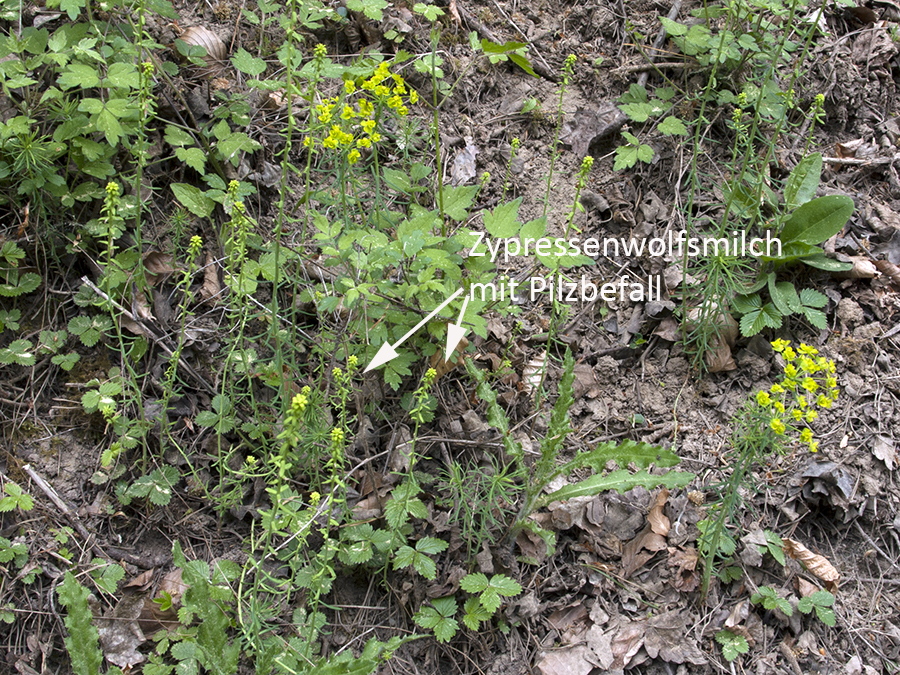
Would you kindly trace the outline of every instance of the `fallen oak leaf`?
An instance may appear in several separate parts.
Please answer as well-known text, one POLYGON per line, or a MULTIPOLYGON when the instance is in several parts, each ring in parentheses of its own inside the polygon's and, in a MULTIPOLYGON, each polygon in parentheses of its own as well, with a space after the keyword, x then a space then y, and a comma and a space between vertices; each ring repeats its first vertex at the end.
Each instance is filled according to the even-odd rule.
POLYGON ((798 541, 788 538, 783 538, 784 552, 792 558, 798 561, 811 573, 826 583, 829 589, 833 594, 837 590, 840 578, 839 572, 824 556, 814 553, 798 541))
POLYGON ((670 520, 664 513, 664 508, 669 496, 669 490, 663 487, 657 494, 655 501, 648 514, 648 521, 651 527, 652 532, 663 537, 667 536, 670 528, 670 520))

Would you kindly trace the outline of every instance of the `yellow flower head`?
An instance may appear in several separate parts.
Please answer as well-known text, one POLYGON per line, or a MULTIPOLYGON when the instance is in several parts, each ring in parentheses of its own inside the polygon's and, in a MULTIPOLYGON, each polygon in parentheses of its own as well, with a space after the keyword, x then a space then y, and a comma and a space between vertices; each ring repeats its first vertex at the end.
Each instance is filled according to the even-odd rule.
POLYGON ((784 434, 786 429, 785 425, 781 419, 776 417, 776 418, 771 419, 769 426, 776 434, 780 435, 784 434))
POLYGON ((790 343, 789 341, 782 339, 777 339, 771 343, 773 348, 775 352, 779 353, 783 351, 790 343))
POLYGON ((354 148, 348 153, 347 157, 348 163, 352 165, 358 162, 361 157, 360 151, 354 148))
POLYGON ((353 94, 356 90, 356 85, 354 81, 350 79, 344 81, 344 89, 346 94, 353 94))
POLYGON ((811 430, 807 427, 802 430, 799 437, 802 443, 808 444, 812 441, 813 435, 811 430))
POLYGON ((771 404, 771 398, 768 392, 764 391, 759 391, 756 396, 756 399, 759 405, 767 407, 771 404))

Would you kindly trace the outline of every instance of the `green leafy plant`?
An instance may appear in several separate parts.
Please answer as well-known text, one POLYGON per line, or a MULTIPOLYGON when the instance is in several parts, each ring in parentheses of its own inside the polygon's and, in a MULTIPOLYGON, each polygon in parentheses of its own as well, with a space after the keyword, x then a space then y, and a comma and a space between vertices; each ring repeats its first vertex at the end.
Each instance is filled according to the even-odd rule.
POLYGON ((790 617, 793 613, 793 608, 791 604, 787 599, 780 596, 772 586, 763 586, 758 588, 756 592, 751 595, 751 602, 754 604, 759 604, 768 610, 776 610, 780 611, 785 615, 790 617))
POLYGON ((724 629, 716 633, 715 638, 721 647, 723 656, 729 663, 735 660, 741 655, 749 652, 749 644, 747 640, 743 635, 739 635, 727 629, 724 629))
POLYGON ((835 598, 833 594, 824 590, 818 590, 807 596, 801 597, 797 603, 797 609, 804 614, 809 614, 814 611, 818 619, 827 626, 832 627, 836 626, 836 617, 833 608, 835 598))
MULTIPOLYGON (((813 453, 819 446, 810 426, 818 417, 818 409, 829 409, 839 396, 835 362, 819 355, 815 348, 802 344, 795 351, 787 340, 777 340, 771 344, 784 361, 782 378, 767 390, 759 391, 747 401, 736 418, 731 440, 733 471, 724 484, 722 501, 709 507, 712 517, 698 523, 701 535, 697 543, 704 565, 702 580, 702 594, 707 593, 716 561, 727 562, 736 550, 736 542, 725 527, 738 504, 739 490, 749 471, 762 457, 780 449, 793 436, 813 453)), ((766 530, 766 549, 780 564, 785 561, 780 537, 766 530)))
MULTIPOLYGON (((695 475, 687 472, 672 471, 659 475, 651 474, 647 469, 653 464, 662 467, 675 466, 680 460, 673 452, 643 443, 628 441, 621 443, 605 443, 590 451, 581 453, 568 462, 559 463, 559 453, 570 430, 569 411, 573 403, 574 359, 567 349, 564 359, 558 397, 553 407, 547 433, 540 443, 540 456, 532 467, 527 463, 521 446, 511 435, 507 415, 500 405, 484 374, 470 362, 466 362, 467 371, 477 384, 476 393, 486 405, 487 422, 500 433, 504 448, 515 464, 517 477, 524 482, 518 516, 510 531, 515 532, 524 527, 540 530, 534 523, 527 520, 532 511, 553 502, 582 496, 595 495, 608 490, 626 491, 638 486, 650 488, 662 485, 672 488, 682 487, 691 481, 695 475), (566 476, 579 468, 591 468, 593 475, 576 483, 562 487, 548 494, 542 494, 548 484, 560 476, 566 476), (623 468, 607 473, 607 466, 611 461, 623 466, 631 464, 640 469, 635 474, 623 468)), ((539 533, 552 549, 553 533, 541 530, 539 533)))
POLYGON ((67 572, 62 583, 56 588, 61 604, 68 610, 64 620, 68 635, 65 639, 65 645, 68 651, 73 672, 77 675, 97 675, 103 660, 103 656, 99 646, 99 633, 92 623, 92 613, 88 604, 89 591, 79 583, 71 572, 67 572))
POLYGON ((3 490, 7 495, 0 499, 0 512, 7 512, 18 508, 23 511, 30 511, 34 506, 34 499, 27 493, 16 483, 9 481, 3 486, 3 490))

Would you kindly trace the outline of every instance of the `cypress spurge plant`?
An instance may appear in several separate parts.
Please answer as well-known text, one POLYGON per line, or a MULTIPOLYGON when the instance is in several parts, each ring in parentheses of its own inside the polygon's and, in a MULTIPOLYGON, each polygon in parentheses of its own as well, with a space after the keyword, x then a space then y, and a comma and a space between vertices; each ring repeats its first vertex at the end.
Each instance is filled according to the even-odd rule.
POLYGON ((735 418, 731 441, 730 463, 732 471, 723 488, 723 499, 712 508, 713 516, 697 523, 702 535, 698 541, 700 553, 703 559, 702 594, 707 594, 717 560, 726 560, 736 551, 735 539, 727 532, 727 524, 738 505, 740 488, 752 467, 769 454, 783 448, 793 437, 812 452, 818 451, 819 445, 810 426, 818 417, 818 409, 829 409, 837 399, 839 394, 833 361, 819 355, 815 348, 802 344, 795 350, 788 341, 779 339, 771 344, 782 361, 782 378, 767 390, 760 391, 748 400, 735 418))
POLYGON ((694 477, 694 473, 671 471, 658 475, 649 473, 649 466, 672 467, 681 461, 672 451, 640 442, 602 443, 592 450, 578 454, 569 461, 560 461, 566 438, 572 430, 569 411, 574 402, 573 389, 575 360, 568 348, 564 356, 557 400, 553 406, 547 431, 540 444, 540 455, 533 465, 527 462, 521 445, 512 437, 509 421, 486 377, 471 361, 466 361, 467 371, 477 384, 476 393, 485 404, 487 422, 499 432, 504 448, 514 467, 513 475, 520 481, 519 490, 520 507, 515 521, 509 524, 508 533, 513 536, 525 527, 544 539, 549 554, 554 550, 555 535, 537 526, 528 516, 536 509, 555 501, 576 497, 595 495, 608 490, 626 491, 638 486, 649 488, 660 486, 674 488, 686 486, 694 477), (579 468, 591 468, 593 475, 576 483, 565 486, 549 494, 542 494, 547 486, 559 476, 566 476, 579 468), (614 462, 622 467, 634 464, 639 470, 633 473, 625 468, 607 472, 608 462, 614 462))

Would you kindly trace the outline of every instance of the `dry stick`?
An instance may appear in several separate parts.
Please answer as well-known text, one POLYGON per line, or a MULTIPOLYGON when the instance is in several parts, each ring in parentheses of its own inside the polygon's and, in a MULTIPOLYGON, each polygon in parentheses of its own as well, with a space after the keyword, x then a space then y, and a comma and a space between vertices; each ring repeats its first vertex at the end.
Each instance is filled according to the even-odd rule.
MULTIPOLYGON (((649 55, 650 64, 653 64, 657 55, 661 49, 667 35, 666 29, 662 27, 657 35, 652 47, 652 51, 649 55)), ((682 0, 675 0, 667 16, 669 20, 674 21, 678 16, 682 4, 682 0)), ((638 78, 637 83, 641 88, 645 86, 649 77, 649 72, 644 71, 638 78)))

